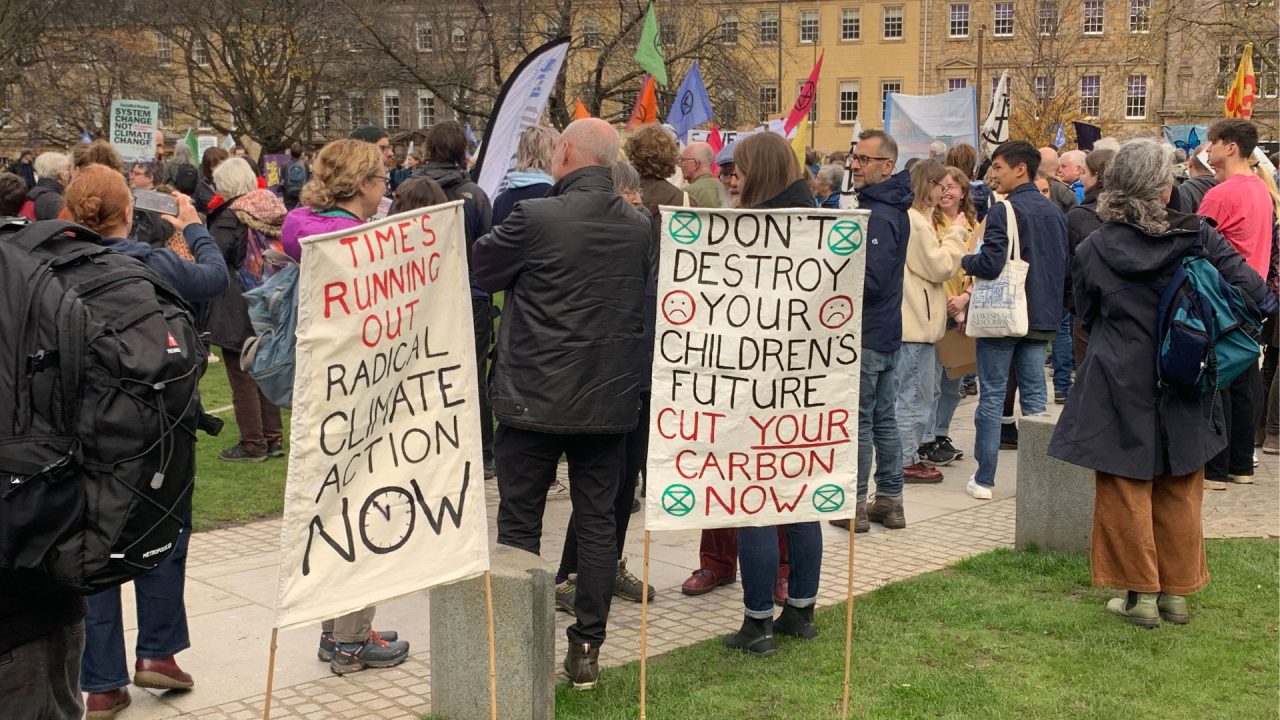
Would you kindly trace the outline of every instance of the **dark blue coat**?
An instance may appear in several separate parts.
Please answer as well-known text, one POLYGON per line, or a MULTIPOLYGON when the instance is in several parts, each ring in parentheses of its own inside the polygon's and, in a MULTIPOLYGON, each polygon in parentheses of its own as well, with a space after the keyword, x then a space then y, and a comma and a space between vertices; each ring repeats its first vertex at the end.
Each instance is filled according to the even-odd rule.
POLYGON ((910 224, 907 214, 913 200, 908 171, 902 171, 880 183, 863 187, 857 194, 859 208, 872 211, 869 222, 863 306, 862 347, 886 353, 896 352, 901 345, 902 325, 901 313, 904 266, 910 231, 910 224))
POLYGON ((103 238, 101 244, 129 257, 139 260, 181 295, 183 299, 193 304, 209 301, 219 296, 228 285, 229 275, 223 256, 217 244, 204 226, 192 223, 186 227, 183 234, 194 257, 194 262, 185 261, 169 248, 156 248, 149 244, 124 238, 103 238))
POLYGON ((537 183, 521 187, 512 187, 499 194, 493 202, 492 219, 492 226, 497 226, 506 220, 517 203, 523 200, 541 198, 546 196, 551 187, 551 183, 537 183))
MULTIPOLYGON (((1026 282, 1029 326, 1030 331, 1056 331, 1061 323, 1064 284, 1067 270, 1067 227, 1065 215, 1031 183, 1024 183, 1013 190, 1007 198, 1014 207, 1020 241, 1020 256, 1029 266, 1026 282)), ((1008 248, 1007 219, 1004 204, 992 204, 986 216, 985 233, 977 252, 962 259, 963 270, 973 277, 990 280, 998 277, 1005 264, 1008 248)))

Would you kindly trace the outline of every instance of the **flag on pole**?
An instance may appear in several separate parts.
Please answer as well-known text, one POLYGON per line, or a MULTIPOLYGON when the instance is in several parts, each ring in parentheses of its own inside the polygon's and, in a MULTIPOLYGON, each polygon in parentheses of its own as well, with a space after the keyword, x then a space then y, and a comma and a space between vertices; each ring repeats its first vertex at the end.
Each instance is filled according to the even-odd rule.
POLYGON ((997 146, 1008 141, 1010 109, 1009 81, 1008 72, 1004 71, 1001 76, 993 93, 991 105, 981 131, 982 149, 982 157, 989 157, 997 146))
POLYGON ((1077 148, 1086 151, 1091 151, 1097 141, 1101 139, 1102 133, 1101 128, 1097 126, 1077 121, 1073 121, 1077 148))
POLYGON ((667 84, 667 76, 664 56, 662 50, 660 32, 653 5, 652 0, 648 7, 640 40, 637 47, 635 58, 639 65, 663 85, 667 84))
POLYGON ((575 107, 573 116, 573 120, 583 119, 592 117, 580 98, 575 100, 575 107))
POLYGON ((805 160, 810 121, 806 116, 799 127, 799 130, 791 140, 791 146, 801 168, 806 166, 805 160))
MULTIPOLYGON (((724 146, 724 142, 717 125, 712 125, 707 140, 713 152, 713 157, 718 159, 720 153, 724 146)), ((718 162, 712 162, 711 172, 713 176, 718 178, 720 169, 718 162)))
POLYGON ((856 116, 853 128, 849 153, 845 160, 843 182, 842 180, 840 209, 854 209, 858 207, 858 203, 854 184, 853 167, 853 156, 863 130, 860 116, 856 116))
POLYGON ((1250 118, 1254 107, 1257 84, 1252 61, 1253 43, 1247 43, 1244 47, 1234 80, 1226 96, 1224 104, 1224 114, 1226 118, 1250 118))
POLYGON ((193 129, 189 129, 184 140, 184 145, 189 149, 194 164, 199 165, 202 159, 199 149, 198 139, 193 129))
POLYGON ((228 134, 224 139, 221 145, 221 147, 229 152, 233 150, 236 146, 236 142, 232 135, 228 134))
POLYGON ((415 148, 414 141, 410 140, 408 147, 406 151, 406 156, 411 156, 415 153, 415 148))
POLYGON ((655 78, 649 74, 645 79, 641 92, 638 96, 631 115, 626 127, 628 131, 647 124, 657 122, 657 106, 655 84, 655 78))
POLYGON ((825 52, 819 57, 806 82, 802 85, 792 109, 784 125, 784 133, 789 137, 792 130, 799 125, 804 118, 808 117, 811 108, 816 97, 816 88, 825 52))
POLYGON ((712 106, 697 61, 694 61, 676 93, 676 97, 667 116, 667 122, 673 126, 681 142, 685 142, 689 130, 712 119, 712 106))
POLYGON ((1058 125, 1054 141, 1054 147, 1060 149, 1066 144, 1066 140, 1064 128, 1064 125, 1061 121, 1058 125))

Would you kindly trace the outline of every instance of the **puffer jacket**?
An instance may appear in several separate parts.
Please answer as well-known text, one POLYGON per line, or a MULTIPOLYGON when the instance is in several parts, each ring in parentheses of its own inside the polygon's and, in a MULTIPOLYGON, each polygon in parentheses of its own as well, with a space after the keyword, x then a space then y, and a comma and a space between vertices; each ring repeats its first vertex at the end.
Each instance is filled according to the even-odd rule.
POLYGON ((858 207, 872 211, 868 226, 868 240, 864 289, 862 331, 862 346, 884 353, 897 352, 902 341, 902 283, 907 248, 911 227, 907 214, 914 197, 910 188, 909 173, 904 170, 879 183, 866 186, 857 192, 858 207))

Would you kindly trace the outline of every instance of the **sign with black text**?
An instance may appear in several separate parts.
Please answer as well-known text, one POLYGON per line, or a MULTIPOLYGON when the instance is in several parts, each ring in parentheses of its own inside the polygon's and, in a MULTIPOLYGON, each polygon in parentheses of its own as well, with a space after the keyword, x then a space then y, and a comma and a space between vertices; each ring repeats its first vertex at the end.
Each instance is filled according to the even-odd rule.
POLYGON ((110 141, 125 162, 154 162, 156 158, 156 134, 158 130, 158 104, 154 102, 131 100, 113 100, 110 107, 110 141))

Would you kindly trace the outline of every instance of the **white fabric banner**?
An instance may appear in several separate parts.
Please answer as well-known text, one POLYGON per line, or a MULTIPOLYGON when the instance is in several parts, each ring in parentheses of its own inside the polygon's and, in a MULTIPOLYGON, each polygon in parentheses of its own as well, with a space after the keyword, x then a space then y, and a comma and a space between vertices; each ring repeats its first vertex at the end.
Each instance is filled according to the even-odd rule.
POLYGON ((752 526, 852 517, 855 513, 860 340, 867 210, 696 210, 664 206, 647 472, 646 529, 659 530, 752 526))
POLYGON ((473 329, 470 322, 471 306, 461 201, 412 211, 343 231, 304 238, 299 282, 296 363, 288 472, 283 519, 276 626, 285 628, 337 616, 395 597, 479 574, 488 568, 488 547, 473 329))
POLYGON ((1010 105, 1009 78, 1008 71, 1004 71, 1001 76, 992 95, 991 104, 982 126, 981 137, 982 145, 979 149, 981 154, 979 160, 990 156, 999 145, 1007 141, 1009 137, 1010 105))
POLYGON ((110 138, 112 144, 125 162, 153 162, 156 157, 156 135, 158 128, 158 104, 154 102, 122 99, 112 101, 110 109, 110 138))
POLYGON ((974 87, 934 95, 918 96, 889 93, 885 116, 885 129, 898 143, 900 165, 912 158, 928 158, 930 143, 940 139, 950 148, 963 142, 976 148, 979 141, 974 87))

